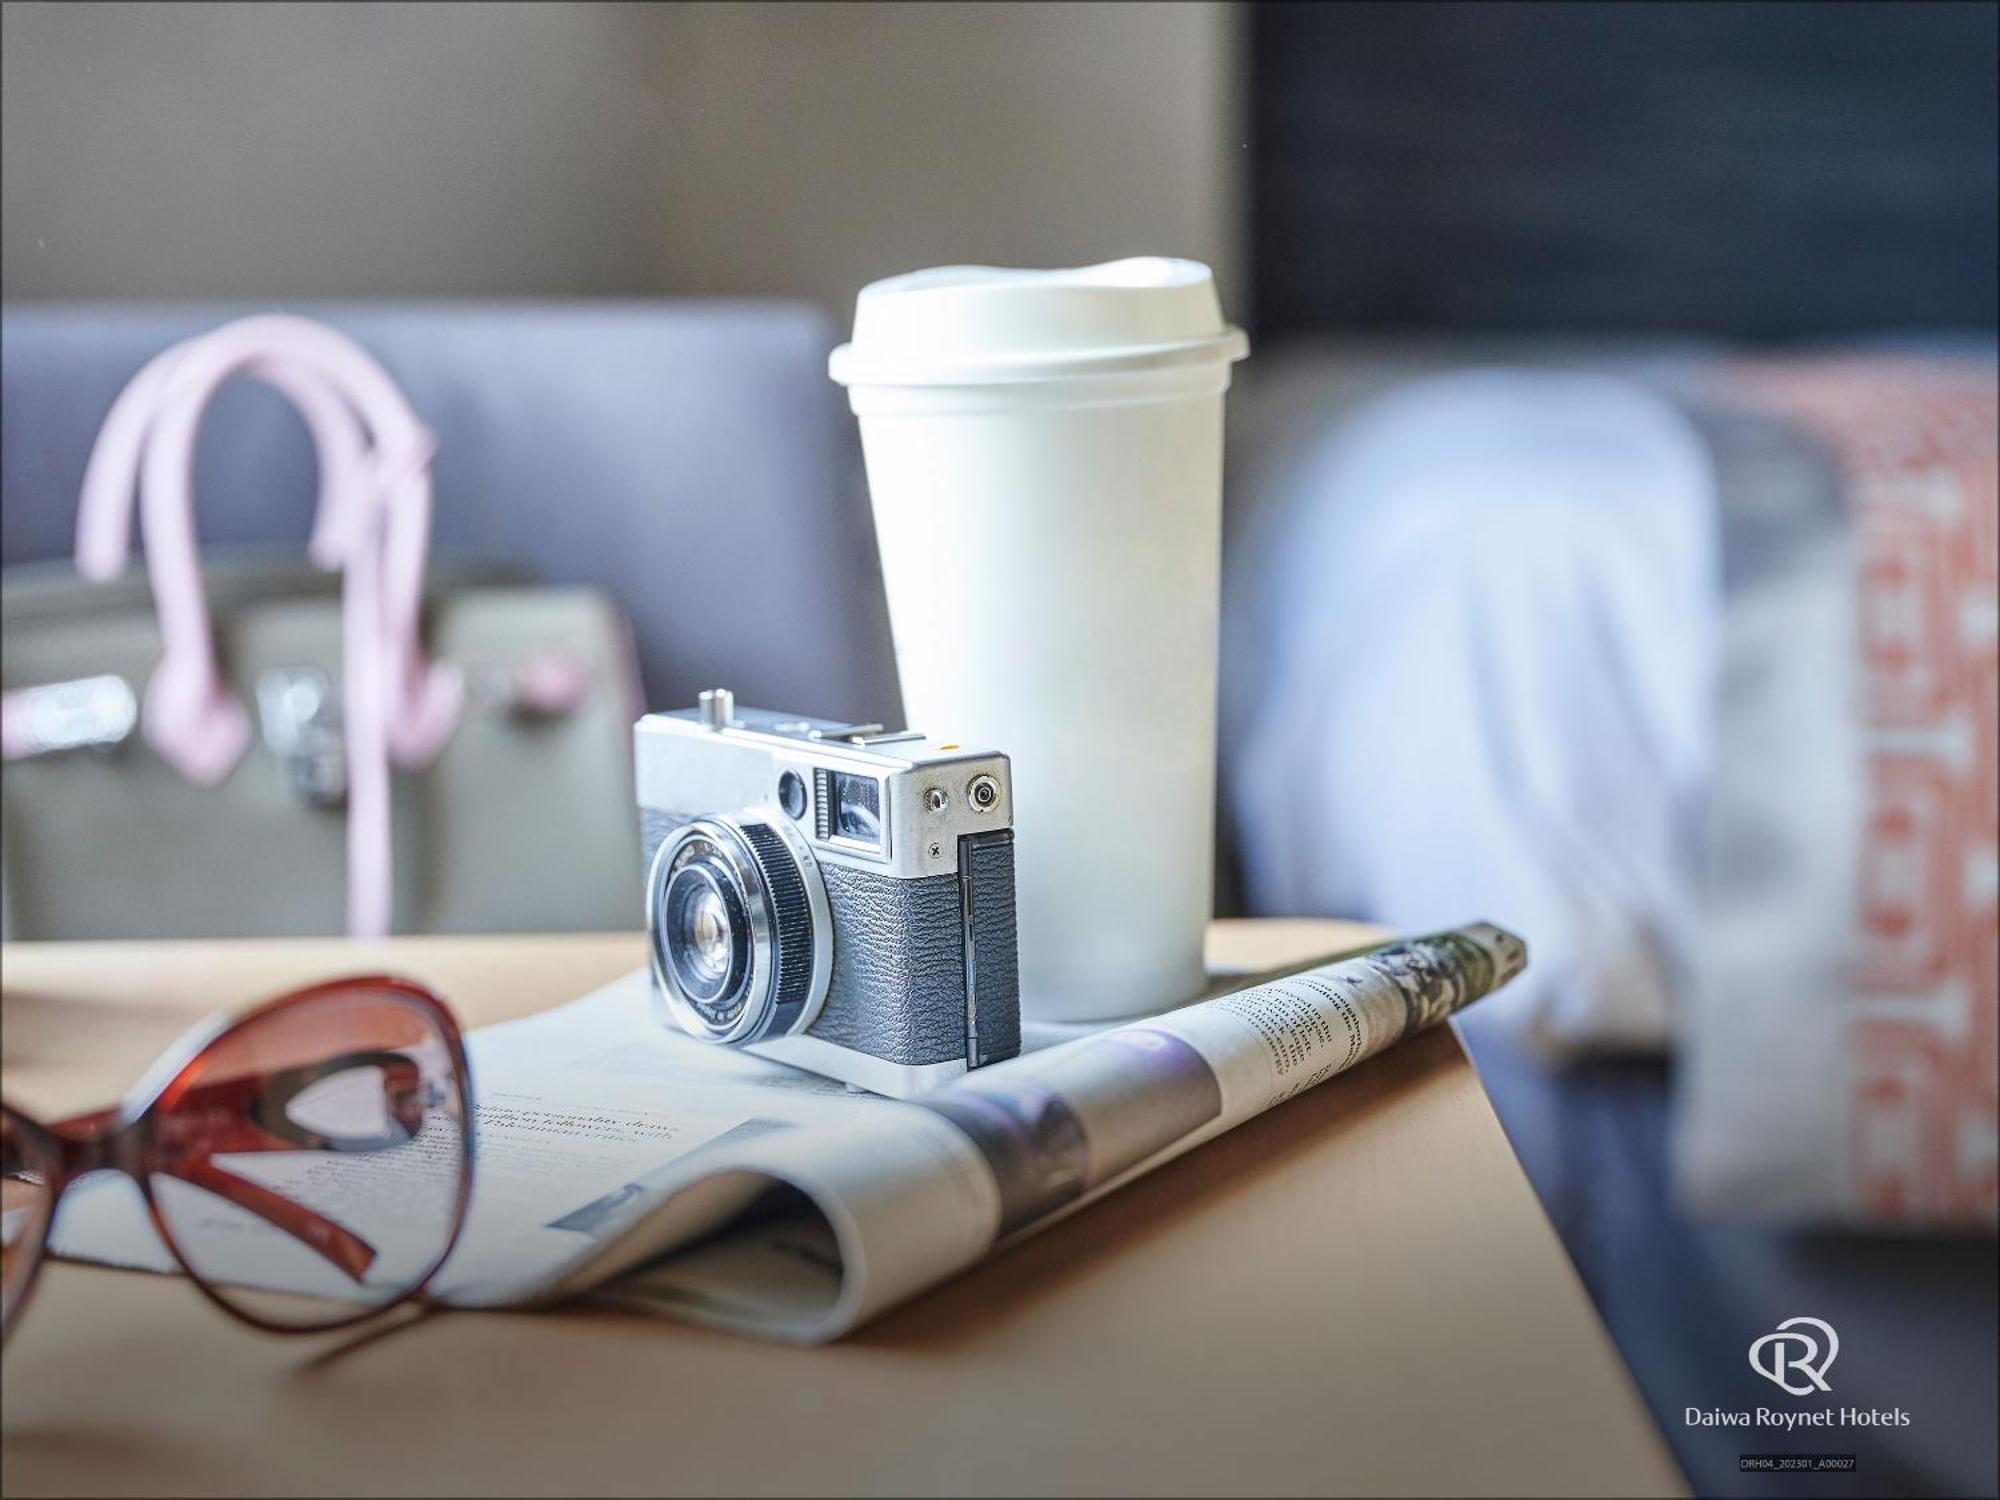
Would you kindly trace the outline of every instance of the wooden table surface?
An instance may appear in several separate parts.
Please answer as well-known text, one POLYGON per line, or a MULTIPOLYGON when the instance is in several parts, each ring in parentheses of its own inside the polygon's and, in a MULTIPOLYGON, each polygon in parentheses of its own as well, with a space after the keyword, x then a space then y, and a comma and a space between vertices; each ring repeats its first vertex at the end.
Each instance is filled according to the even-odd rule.
MULTIPOLYGON (((52 1263, 4 1357, 0 1486, 9 1497, 51 1494, 1682 1494, 1684 1485, 1517 1163, 1453 1033, 1438 1029, 1284 1105, 825 1349, 794 1349, 604 1309, 432 1315, 364 1334, 285 1339, 238 1327, 176 1279, 52 1263)), ((641 939, 622 935, 236 943, 18 945, 2 950, 5 1084, 11 1101, 49 1113, 110 1100, 195 1016, 340 970, 396 969, 435 984, 470 1026, 557 1005, 640 964, 641 939)), ((1219 923, 1210 948, 1218 962, 1270 967, 1348 944, 1357 930, 1324 923, 1219 923)))

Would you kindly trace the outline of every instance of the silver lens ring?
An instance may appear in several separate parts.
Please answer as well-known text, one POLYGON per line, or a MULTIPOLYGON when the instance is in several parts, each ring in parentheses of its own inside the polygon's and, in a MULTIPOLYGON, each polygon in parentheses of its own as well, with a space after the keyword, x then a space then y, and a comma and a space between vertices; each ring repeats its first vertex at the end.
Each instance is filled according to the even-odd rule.
POLYGON ((686 823, 660 844, 649 871, 647 914, 655 986, 670 1020, 699 1040, 739 1046, 805 1029, 817 1018, 831 973, 831 917, 817 863, 805 841, 779 821, 712 817, 686 823))

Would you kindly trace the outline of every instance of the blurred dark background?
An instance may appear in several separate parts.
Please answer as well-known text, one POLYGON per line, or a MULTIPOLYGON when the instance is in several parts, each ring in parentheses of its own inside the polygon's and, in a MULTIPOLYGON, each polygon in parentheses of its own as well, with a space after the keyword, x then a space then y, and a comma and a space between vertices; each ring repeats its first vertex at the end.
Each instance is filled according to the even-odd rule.
POLYGON ((1249 10, 1249 241, 1256 330, 1269 335, 1308 330, 1667 330, 1780 340, 1892 329, 1994 327, 1999 165, 1994 73, 2000 8, 1987 4, 1692 4, 1261 4, 1249 10))

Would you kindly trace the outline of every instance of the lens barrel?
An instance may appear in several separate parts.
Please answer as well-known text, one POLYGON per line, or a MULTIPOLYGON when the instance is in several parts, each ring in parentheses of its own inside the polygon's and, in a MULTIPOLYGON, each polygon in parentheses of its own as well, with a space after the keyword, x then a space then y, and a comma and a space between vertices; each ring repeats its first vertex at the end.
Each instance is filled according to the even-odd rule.
POLYGON ((702 1040, 739 1046, 809 1027, 824 998, 832 951, 829 911, 816 860, 801 837, 780 825, 755 818, 699 818, 679 828, 658 847, 648 879, 648 919, 655 976, 668 1013, 683 1029, 702 1040))

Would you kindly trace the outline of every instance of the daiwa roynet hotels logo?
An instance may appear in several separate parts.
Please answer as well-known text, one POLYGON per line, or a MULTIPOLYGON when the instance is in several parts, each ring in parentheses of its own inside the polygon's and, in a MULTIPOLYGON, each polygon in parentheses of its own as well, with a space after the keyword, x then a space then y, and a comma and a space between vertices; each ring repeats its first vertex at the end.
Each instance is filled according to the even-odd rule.
MULTIPOLYGON (((1774 1330, 1755 1338, 1748 1347, 1748 1362, 1755 1372, 1791 1397, 1801 1399, 1832 1392, 1829 1373, 1841 1349, 1838 1332, 1823 1319, 1799 1315, 1779 1322, 1774 1330)), ((1774 1408, 1760 1406, 1751 1411, 1687 1406, 1684 1419, 1687 1426, 1737 1426, 1793 1430, 1812 1427, 1911 1426, 1911 1415, 1902 1408, 1880 1409, 1826 1404, 1813 1408, 1774 1408)))
POLYGON ((1790 1318, 1776 1325, 1778 1330, 1756 1339, 1749 1348, 1749 1363, 1755 1371, 1791 1395, 1805 1397, 1816 1391, 1831 1392, 1824 1373, 1831 1367, 1839 1351, 1839 1338, 1832 1326, 1820 1319, 1802 1316, 1790 1318), (1801 1383, 1793 1384, 1794 1372, 1801 1383))

